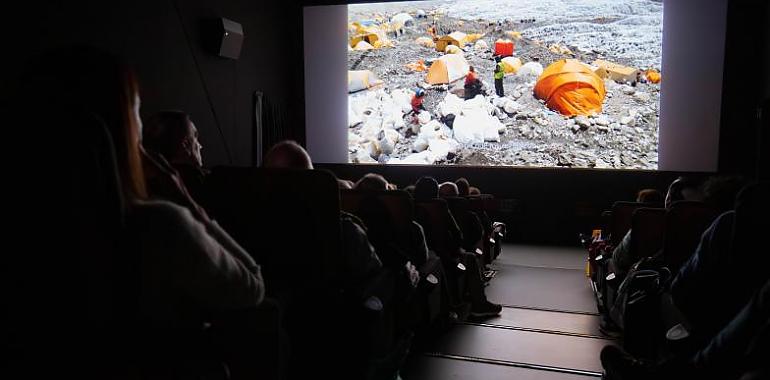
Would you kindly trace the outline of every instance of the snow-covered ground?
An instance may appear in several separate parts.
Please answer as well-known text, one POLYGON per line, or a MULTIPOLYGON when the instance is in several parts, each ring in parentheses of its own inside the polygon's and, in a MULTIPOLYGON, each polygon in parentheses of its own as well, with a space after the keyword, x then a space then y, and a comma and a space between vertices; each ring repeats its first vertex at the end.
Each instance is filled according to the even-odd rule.
POLYGON ((533 23, 524 30, 523 36, 546 42, 578 47, 584 51, 593 51, 632 66, 643 68, 653 67, 660 70, 661 62, 663 15, 663 0, 447 0, 441 1, 399 2, 383 4, 371 4, 349 5, 349 13, 378 12, 387 12, 397 8, 406 11, 413 9, 439 9, 449 16, 469 20, 481 19, 490 21, 509 20, 515 24, 523 20, 534 19, 533 23))
POLYGON ((650 83, 621 83, 605 80, 606 95, 600 115, 567 117, 548 109, 532 92, 538 76, 520 73, 505 76, 506 97, 497 98, 491 85, 495 65, 491 47, 497 38, 505 38, 510 30, 521 32, 523 38, 516 42, 515 56, 528 65, 547 66, 559 59, 572 58, 588 63, 602 59, 642 69, 660 68, 663 6, 661 1, 649 0, 446 0, 348 5, 350 21, 387 19, 400 12, 416 14, 419 9, 428 15, 392 38, 395 47, 364 51, 349 51, 348 70, 370 70, 384 81, 384 88, 349 94, 349 150, 351 162, 372 163, 543 166, 557 166, 632 169, 657 169, 659 85, 650 83), (427 110, 418 120, 409 114, 411 93, 424 81, 425 73, 406 68, 405 64, 422 59, 430 62, 443 54, 415 43, 416 38, 425 36, 436 12, 440 34, 456 30, 483 34, 482 40, 488 48, 465 47, 462 54, 476 69, 486 88, 482 97, 464 101, 450 94, 462 86, 462 80, 451 85, 427 88, 425 104, 427 110), (567 52, 552 50, 552 43, 567 48, 567 52))

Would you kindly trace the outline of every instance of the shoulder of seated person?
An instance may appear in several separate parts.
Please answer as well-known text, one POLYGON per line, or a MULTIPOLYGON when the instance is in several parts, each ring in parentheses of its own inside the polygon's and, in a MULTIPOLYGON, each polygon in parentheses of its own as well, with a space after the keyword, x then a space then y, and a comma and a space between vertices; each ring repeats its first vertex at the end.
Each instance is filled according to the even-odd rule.
POLYGON ((183 221, 184 220, 194 220, 194 219, 190 211, 185 208, 171 202, 163 200, 144 200, 142 201, 137 201, 132 208, 132 214, 143 219, 143 222, 158 224, 166 223, 172 219, 183 221))

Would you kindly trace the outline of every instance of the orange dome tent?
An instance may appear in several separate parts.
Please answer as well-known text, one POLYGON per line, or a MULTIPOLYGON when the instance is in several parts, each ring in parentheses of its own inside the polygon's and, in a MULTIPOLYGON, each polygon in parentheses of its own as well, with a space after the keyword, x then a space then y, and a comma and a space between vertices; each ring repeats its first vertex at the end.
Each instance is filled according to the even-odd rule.
POLYGON ((555 62, 547 67, 540 76, 534 88, 534 93, 536 98, 544 100, 548 108, 567 116, 582 115, 589 115, 600 113, 602 109, 602 104, 606 93, 603 80, 594 73, 589 66, 574 59, 563 59, 555 62))

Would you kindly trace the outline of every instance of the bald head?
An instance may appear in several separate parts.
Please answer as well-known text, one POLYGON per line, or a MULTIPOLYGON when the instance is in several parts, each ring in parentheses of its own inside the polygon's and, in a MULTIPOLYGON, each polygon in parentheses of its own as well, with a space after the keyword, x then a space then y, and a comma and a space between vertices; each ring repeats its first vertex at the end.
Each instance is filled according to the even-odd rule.
POLYGON ((267 153, 265 157, 263 166, 267 168, 301 169, 314 169, 310 157, 303 147, 293 141, 287 140, 275 144, 267 153))

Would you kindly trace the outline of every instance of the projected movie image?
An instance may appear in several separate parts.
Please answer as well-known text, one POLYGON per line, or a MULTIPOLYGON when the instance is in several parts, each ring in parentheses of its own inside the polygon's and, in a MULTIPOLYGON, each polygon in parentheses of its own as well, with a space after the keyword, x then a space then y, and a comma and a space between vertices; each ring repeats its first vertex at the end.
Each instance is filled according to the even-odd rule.
POLYGON ((349 163, 600 168, 657 170, 658 164, 658 131, 661 67, 663 5, 661 0, 453 0, 358 4, 348 6, 348 91, 349 163))

